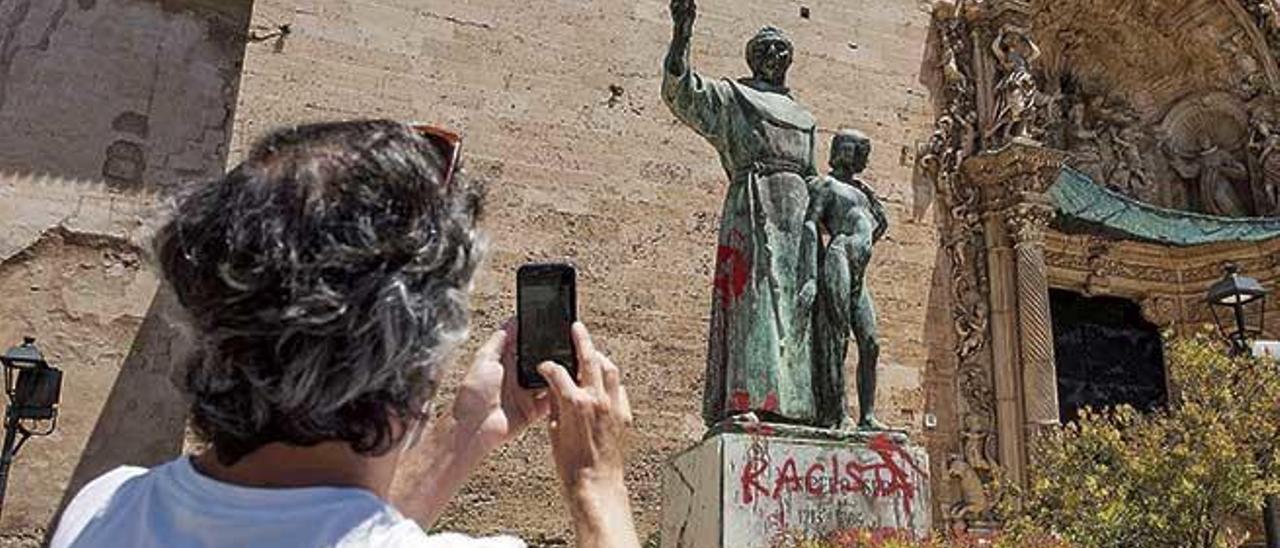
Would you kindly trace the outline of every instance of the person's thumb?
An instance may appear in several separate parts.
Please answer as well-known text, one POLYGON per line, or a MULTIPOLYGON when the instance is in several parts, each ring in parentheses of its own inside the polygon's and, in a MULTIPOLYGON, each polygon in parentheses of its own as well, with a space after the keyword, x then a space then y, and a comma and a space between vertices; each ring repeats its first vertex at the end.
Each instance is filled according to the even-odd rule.
POLYGON ((538 372, 547 380, 552 396, 559 400, 567 398, 579 389, 568 372, 567 369, 553 362, 548 361, 538 365, 538 372))

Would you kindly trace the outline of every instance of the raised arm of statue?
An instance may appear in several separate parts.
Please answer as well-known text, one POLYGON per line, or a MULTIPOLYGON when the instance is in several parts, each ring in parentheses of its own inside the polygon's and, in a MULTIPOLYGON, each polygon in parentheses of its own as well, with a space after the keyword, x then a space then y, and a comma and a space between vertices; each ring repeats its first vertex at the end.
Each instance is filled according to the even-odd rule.
POLYGON ((1013 25, 1006 25, 1000 31, 992 46, 993 53, 1002 66, 1009 70, 1016 68, 1021 68, 1029 71, 1031 63, 1035 62, 1042 54, 1040 49, 1029 36, 1027 30, 1013 25), (1027 48, 1025 54, 1019 51, 1017 41, 1027 48))
POLYGON ((666 59, 666 71, 670 74, 676 76, 682 76, 689 68, 690 40, 691 42, 693 24, 696 18, 696 5, 695 0, 671 0, 670 9, 673 22, 673 36, 666 59))
POLYGON ((692 25, 697 13, 694 0, 671 0, 671 11, 674 25, 673 38, 667 56, 662 85, 662 97, 675 116, 719 148, 722 143, 725 131, 724 122, 726 107, 734 100, 732 88, 727 82, 704 78, 691 68, 689 60, 692 25))
POLYGON ((1028 49, 1028 53, 1026 57, 1026 61, 1029 65, 1037 60, 1041 57, 1042 52, 1038 46, 1030 37, 1025 29, 1017 29, 1019 36, 1027 47, 1028 49))
POLYGON ((991 47, 994 55, 1002 67, 1009 67, 1009 60, 1008 51, 1005 49, 1007 36, 1006 32, 1003 28, 992 43, 991 47))

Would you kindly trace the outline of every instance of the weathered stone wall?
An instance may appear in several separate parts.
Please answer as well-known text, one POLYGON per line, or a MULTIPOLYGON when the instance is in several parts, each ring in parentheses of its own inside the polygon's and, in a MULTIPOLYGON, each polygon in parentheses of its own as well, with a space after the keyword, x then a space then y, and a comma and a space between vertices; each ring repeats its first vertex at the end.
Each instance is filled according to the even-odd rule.
MULTIPOLYGON (((712 148, 673 118, 659 99, 659 75, 670 27, 665 0, 576 2, 483 0, 372 0, 358 3, 335 0, 257 0, 252 24, 266 29, 288 24, 293 32, 282 40, 248 46, 233 140, 233 158, 272 126, 321 119, 378 117, 439 123, 464 132, 469 172, 491 180, 488 223, 494 250, 479 282, 477 330, 490 331, 512 310, 515 266, 529 259, 569 256, 581 266, 582 315, 624 370, 637 418, 628 474, 643 531, 655 530, 660 502, 659 464, 698 439, 704 429, 698 416, 716 226, 726 181, 712 148)), ((813 108, 825 134, 846 125, 864 130, 876 140, 869 177, 885 197, 893 220, 889 236, 878 246, 869 284, 878 297, 884 343, 881 408, 887 421, 921 431, 928 344, 950 330, 945 308, 928 317, 937 255, 932 220, 911 221, 911 151, 924 137, 932 116, 917 77, 929 18, 914 0, 815 0, 807 3, 812 18, 802 19, 797 3, 765 0, 703 0, 694 43, 694 65, 707 75, 743 76, 743 44, 762 24, 775 24, 791 32, 798 48, 791 83, 799 99, 813 108)), ((533 432, 498 455, 464 491, 440 526, 479 532, 507 529, 548 542, 566 536, 570 521, 558 503, 543 432, 533 432)))
POLYGON ((219 174, 225 157, 252 0, 16 0, 0 6, 0 168, 22 172, 51 173, 83 179, 106 180, 117 188, 139 188, 145 184, 160 185, 219 174))
POLYGON ((93 477, 120 464, 155 465, 181 452, 185 409, 169 373, 176 347, 167 298, 155 298, 159 282, 142 257, 158 200, 150 191, 167 188, 180 181, 217 175, 224 167, 252 0, 17 0, 0 4, 0 319, 0 350, 31 334, 53 363, 65 371, 59 427, 51 437, 32 439, 14 462, 0 524, 0 545, 35 544, 68 496, 93 477))
POLYGON ((8 220, 0 240, 0 344, 6 348, 22 340, 22 336, 33 335, 51 363, 65 372, 57 431, 49 437, 32 439, 23 447, 11 470, 0 529, 5 535, 30 534, 37 536, 57 510, 69 485, 82 485, 85 476, 125 463, 152 464, 180 450, 182 431, 181 401, 166 371, 154 372, 144 355, 169 352, 167 348, 145 347, 139 335, 159 282, 144 262, 141 250, 150 232, 149 220, 154 217, 154 196, 111 193, 100 183, 0 175, 0 219, 8 220), (178 402, 176 416, 172 409, 152 406, 156 402, 178 402))

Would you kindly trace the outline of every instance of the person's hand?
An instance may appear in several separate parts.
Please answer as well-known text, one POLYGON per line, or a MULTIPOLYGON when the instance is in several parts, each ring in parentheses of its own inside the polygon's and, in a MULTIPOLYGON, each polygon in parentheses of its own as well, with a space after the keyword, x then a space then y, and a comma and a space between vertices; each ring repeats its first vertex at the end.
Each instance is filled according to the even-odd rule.
POLYGON ((548 381, 552 402, 549 430, 553 456, 575 526, 579 545, 585 547, 621 547, 638 546, 623 475, 623 440, 632 420, 630 405, 617 366, 596 349, 586 328, 580 323, 575 323, 572 332, 577 355, 581 385, 576 384, 565 368, 550 362, 540 364, 539 371, 548 381))
POLYGON ((670 5, 671 16, 676 29, 686 36, 691 34, 694 21, 697 15, 697 9, 695 0, 671 0, 670 5))
POLYGON ((564 367, 548 362, 539 365, 539 372, 547 379, 552 397, 552 417, 549 429, 554 459, 566 488, 572 490, 581 487, 584 482, 621 479, 623 470, 622 445, 624 434, 633 419, 625 389, 622 385, 618 367, 595 348, 589 333, 581 323, 575 323, 571 329, 578 357, 581 386, 577 385, 564 367))
POLYGON ((547 416, 550 409, 550 402, 545 393, 522 389, 518 384, 515 355, 517 338, 515 322, 510 320, 503 327, 493 334, 477 353, 473 364, 460 385, 452 409, 453 416, 459 427, 474 432, 475 440, 487 453, 516 438, 531 424, 547 416))
POLYGON ((515 356, 516 340, 515 322, 509 321, 478 350, 473 363, 459 387, 450 412, 433 420, 423 442, 406 447, 389 496, 401 513, 429 528, 440 516, 449 502, 486 456, 497 448, 519 436, 529 425, 547 416, 550 411, 550 399, 545 392, 526 391, 518 387, 515 356))

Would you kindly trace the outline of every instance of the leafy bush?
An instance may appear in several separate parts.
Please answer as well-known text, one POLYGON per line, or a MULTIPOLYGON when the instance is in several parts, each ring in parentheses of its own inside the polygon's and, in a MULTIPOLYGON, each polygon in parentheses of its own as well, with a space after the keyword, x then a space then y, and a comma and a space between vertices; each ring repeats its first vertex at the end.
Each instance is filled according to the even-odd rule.
POLYGON ((892 531, 850 530, 819 537, 790 535, 777 541, 777 548, 1045 548, 1074 546, 1107 548, 1238 547, 1250 540, 1249 524, 1256 524, 1265 494, 1280 494, 1280 364, 1267 360, 1229 356, 1208 332, 1187 339, 1172 341, 1168 348, 1171 388, 1170 403, 1163 409, 1145 414, 1128 407, 1083 412, 1078 421, 1047 432, 1032 445, 1031 484, 1025 488, 1005 482, 995 488, 1003 530, 995 536, 957 536, 919 541, 892 531))
POLYGON ((1001 507, 1006 523, 1006 533, 1012 538, 1042 530, 1084 547, 1234 547, 1248 540, 1247 524, 1257 521, 1265 494, 1280 493, 1280 469, 1277 465, 1280 430, 1280 367, 1274 361, 1230 357, 1205 333, 1190 339, 1175 341, 1169 347, 1173 392, 1170 405, 1160 411, 1144 414, 1127 407, 1084 413, 1076 423, 1068 424, 1042 437, 1033 447, 1032 481, 1026 490, 1008 485, 1001 507))

